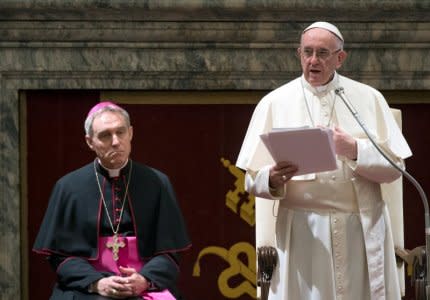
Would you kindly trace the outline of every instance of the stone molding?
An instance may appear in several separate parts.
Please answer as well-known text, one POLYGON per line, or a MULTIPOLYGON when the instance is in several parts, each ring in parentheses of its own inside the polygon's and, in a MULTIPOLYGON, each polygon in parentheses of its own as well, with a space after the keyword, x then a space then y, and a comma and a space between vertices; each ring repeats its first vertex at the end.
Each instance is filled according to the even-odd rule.
POLYGON ((318 19, 322 16, 331 20, 344 21, 381 22, 407 20, 413 21, 415 20, 428 21, 430 17, 427 12, 430 7, 430 2, 426 0, 392 0, 370 1, 342 0, 327 1, 321 0, 307 0, 295 1, 273 0, 227 1, 193 0, 174 1, 170 0, 113 0, 109 1, 87 0, 40 0, 36 1, 24 0, 3 0, 0 4, 0 19, 72 20, 130 20, 137 21, 164 20, 206 21, 210 20, 223 21, 229 20, 271 21, 298 21, 303 20, 309 22, 318 19))

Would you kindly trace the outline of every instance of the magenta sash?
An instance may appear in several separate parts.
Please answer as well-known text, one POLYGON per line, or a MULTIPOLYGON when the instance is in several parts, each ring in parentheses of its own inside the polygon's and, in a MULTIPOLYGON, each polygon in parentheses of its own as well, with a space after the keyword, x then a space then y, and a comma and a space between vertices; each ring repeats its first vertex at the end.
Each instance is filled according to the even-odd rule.
MULTIPOLYGON (((106 247, 106 245, 113 242, 113 237, 99 237, 99 256, 97 260, 90 261, 91 265, 98 271, 108 271, 120 276, 119 266, 133 268, 139 271, 145 264, 139 259, 136 242, 136 237, 118 237, 126 246, 119 248, 119 259, 115 261, 112 254, 112 249, 106 247)), ((175 298, 167 289, 159 291, 144 292, 139 296, 143 299, 148 300, 175 300, 175 298)))

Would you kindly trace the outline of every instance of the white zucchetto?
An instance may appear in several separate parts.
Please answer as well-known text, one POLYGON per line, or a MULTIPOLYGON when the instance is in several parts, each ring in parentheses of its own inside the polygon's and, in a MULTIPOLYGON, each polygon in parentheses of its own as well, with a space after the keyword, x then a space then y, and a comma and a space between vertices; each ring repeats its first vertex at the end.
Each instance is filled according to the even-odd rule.
POLYGON ((330 23, 322 21, 317 21, 319 22, 315 22, 307 27, 303 30, 303 33, 311 29, 316 28, 321 28, 329 31, 336 35, 343 43, 344 41, 343 37, 338 28, 334 25, 330 23))

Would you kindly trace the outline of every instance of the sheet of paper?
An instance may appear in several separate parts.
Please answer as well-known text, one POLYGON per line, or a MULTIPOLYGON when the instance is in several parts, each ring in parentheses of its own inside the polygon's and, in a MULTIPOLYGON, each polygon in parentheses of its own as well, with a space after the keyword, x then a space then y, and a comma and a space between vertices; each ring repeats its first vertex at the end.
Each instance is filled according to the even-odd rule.
POLYGON ((274 129, 270 132, 260 136, 264 144, 272 156, 275 162, 284 161, 290 161, 294 163, 298 166, 298 172, 294 175, 300 175, 325 171, 336 169, 336 159, 332 134, 332 130, 325 128, 296 128, 274 129))

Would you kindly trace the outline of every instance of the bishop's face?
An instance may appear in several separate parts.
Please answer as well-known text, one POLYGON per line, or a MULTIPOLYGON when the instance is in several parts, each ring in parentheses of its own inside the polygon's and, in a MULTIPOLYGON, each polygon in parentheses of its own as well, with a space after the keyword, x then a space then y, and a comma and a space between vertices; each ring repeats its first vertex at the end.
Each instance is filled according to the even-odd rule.
POLYGON ((106 111, 95 117, 92 126, 93 132, 92 136, 86 136, 86 141, 88 145, 96 154, 100 160, 103 166, 112 169, 120 168, 126 163, 131 151, 131 143, 133 132, 132 126, 128 126, 122 114, 117 112, 106 111))

